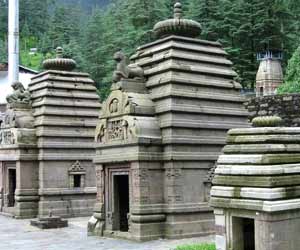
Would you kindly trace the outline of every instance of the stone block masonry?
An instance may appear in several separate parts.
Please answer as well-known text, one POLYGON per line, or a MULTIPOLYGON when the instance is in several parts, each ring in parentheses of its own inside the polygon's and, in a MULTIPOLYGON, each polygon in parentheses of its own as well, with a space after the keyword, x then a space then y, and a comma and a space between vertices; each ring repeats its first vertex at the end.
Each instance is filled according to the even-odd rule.
POLYGON ((228 132, 227 143, 222 154, 218 159, 217 166, 213 180, 210 203, 214 208, 216 228, 216 245, 218 250, 298 250, 300 245, 298 234, 300 227, 300 196, 299 187, 300 183, 299 150, 299 144, 300 128, 279 127, 274 122, 274 116, 263 118, 259 127, 243 129, 233 129, 228 132), (273 126, 269 126, 268 119, 272 119, 273 126))
POLYGON ((247 101, 245 104, 246 109, 249 111, 249 118, 250 122, 253 118, 260 116, 269 116, 276 115, 282 118, 283 122, 283 126, 290 127, 296 127, 300 126, 300 94, 287 94, 285 95, 276 95, 261 97, 253 98, 247 101))
POLYGON ((181 17, 181 3, 176 3, 174 7, 174 18, 157 23, 153 29, 158 39, 151 43, 139 47, 131 58, 131 65, 126 65, 123 55, 118 52, 114 57, 117 63, 111 94, 104 103, 96 131, 96 155, 94 159, 97 175, 97 199, 93 216, 89 221, 89 234, 122 237, 142 241, 164 238, 179 238, 213 234, 215 230, 212 209, 208 204, 210 185, 207 181, 208 174, 213 167, 225 143, 226 134, 229 128, 247 127, 247 113, 243 106, 244 99, 240 94, 241 85, 234 80, 236 74, 232 69, 232 64, 227 58, 227 54, 219 43, 196 39, 201 32, 201 24, 181 17))
MULTIPOLYGON (((57 51, 57 58, 44 61, 43 66, 46 71, 34 76, 27 91, 21 83, 13 83, 14 92, 7 97, 8 104, 4 117, 5 118, 0 127, 0 187, 3 191, 0 197, 0 211, 10 214, 17 218, 26 218, 43 217, 53 212, 54 216, 70 217, 91 215, 96 198, 96 189, 95 170, 92 160, 95 153, 94 144, 94 132, 101 107, 94 82, 87 73, 73 71, 77 63, 71 59, 62 58, 62 50, 60 47, 57 51)), ((55 220, 51 219, 51 225, 55 220)), ((42 227, 46 226, 42 223, 42 227)))

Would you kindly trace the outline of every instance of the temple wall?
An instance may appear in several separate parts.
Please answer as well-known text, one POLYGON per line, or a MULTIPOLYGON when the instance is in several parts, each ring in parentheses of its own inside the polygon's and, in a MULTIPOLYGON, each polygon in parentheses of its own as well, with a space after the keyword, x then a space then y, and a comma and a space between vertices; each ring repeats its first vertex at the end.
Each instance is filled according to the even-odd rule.
POLYGON ((39 215, 43 216, 47 215, 51 212, 56 215, 67 217, 84 216, 91 214, 95 202, 96 194, 96 185, 95 170, 92 161, 95 152, 94 147, 94 132, 99 111, 101 107, 94 83, 90 78, 88 74, 78 72, 58 71, 53 71, 49 70, 35 76, 29 86, 32 97, 33 114, 35 121, 35 126, 39 151, 39 215), (75 184, 75 175, 80 176, 79 183, 75 184), (48 84, 49 80, 52 84, 48 84))
POLYGON ((275 95, 262 97, 252 98, 245 103, 246 110, 247 108, 249 112, 249 121, 258 116, 266 116, 277 115, 283 119, 284 126, 291 127, 295 127, 300 126, 300 94, 288 94, 284 95, 275 95))

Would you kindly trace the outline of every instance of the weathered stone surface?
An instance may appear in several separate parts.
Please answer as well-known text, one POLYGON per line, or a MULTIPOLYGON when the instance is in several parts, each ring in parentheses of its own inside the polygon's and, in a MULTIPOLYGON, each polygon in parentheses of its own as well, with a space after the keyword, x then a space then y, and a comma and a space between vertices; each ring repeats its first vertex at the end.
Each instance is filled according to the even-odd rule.
MULTIPOLYGON (((39 215, 47 215, 50 208, 55 215, 66 216, 78 216, 87 215, 91 213, 94 202, 95 188, 94 168, 92 164, 92 160, 94 153, 93 132, 93 128, 95 128, 100 106, 98 97, 94 83, 89 77, 89 75, 84 73, 64 71, 50 68, 51 70, 44 72, 33 78, 29 88, 31 92, 33 101, 32 104, 35 121, 34 123, 38 140, 39 154, 39 162, 40 180, 42 184, 39 189, 39 194, 41 198, 39 204, 39 215), (75 173, 69 171, 70 167, 76 162, 80 163, 84 172, 80 171, 75 173), (80 187, 74 188, 73 177, 80 174, 80 187)), ((50 63, 60 65, 54 58, 50 63)))
POLYGON ((282 52, 274 50, 275 51, 269 50, 266 51, 261 53, 260 53, 258 58, 260 58, 260 63, 258 71, 256 77, 256 96, 265 96, 272 95, 276 94, 276 91, 278 87, 282 84, 284 80, 282 66, 281 67, 282 56, 282 52))
POLYGON ((50 70, 41 73, 32 79, 28 92, 21 88, 9 98, 14 101, 9 103, 7 113, 0 129, 0 177, 0 187, 4 187, 4 196, 1 197, 4 211, 11 213, 18 218, 29 218, 48 215, 50 210, 56 215, 69 217, 76 216, 90 215, 95 202, 96 194, 96 188, 94 168, 92 161, 95 153, 94 146, 94 132, 99 112, 101 107, 94 83, 87 73, 63 71, 73 69, 75 61, 68 59, 58 58, 50 60, 46 64, 50 70), (30 103, 23 97, 27 92, 30 98, 30 103), (2 179, 9 180, 2 183, 2 179))
POLYGON ((274 115, 282 118, 283 126, 288 127, 299 127, 300 125, 299 113, 300 105, 300 94, 287 94, 285 95, 274 95, 254 98, 250 99, 246 103, 245 101, 245 106, 248 110, 250 112, 249 119, 251 121, 256 117, 265 115, 272 116, 274 115))
POLYGON ((0 187, 2 191, 0 195, 0 210, 6 213, 10 213, 19 218, 30 218, 36 216, 37 212, 37 203, 39 199, 36 189, 38 185, 37 160, 38 156, 37 144, 37 140, 34 127, 34 121, 31 104, 31 96, 28 90, 25 90, 21 83, 17 82, 12 84, 14 90, 12 94, 7 97, 8 102, 3 120, 0 123, 0 187))
POLYGON ((218 160, 212 187, 210 204, 215 208, 216 226, 223 226, 223 230, 217 230, 217 248, 221 250, 238 249, 251 240, 256 250, 273 249, 279 250, 290 249, 297 250, 295 243, 297 236, 289 230, 295 230, 300 227, 299 214, 300 202, 299 181, 300 168, 298 128, 274 127, 235 129, 228 131, 227 144, 218 160), (248 223, 252 220, 254 230, 245 227, 246 218, 248 223), (248 238, 244 230, 248 230, 248 235, 252 233, 252 238, 248 238))
POLYGON ((30 223, 30 225, 37 227, 41 229, 50 229, 67 227, 68 225, 68 221, 60 218, 61 217, 56 217, 50 216, 48 217, 42 217, 35 220, 31 220, 30 223))
MULTIPOLYGON (((169 34, 167 36, 138 48, 136 52, 131 58, 131 62, 144 70, 144 82, 123 77, 119 82, 113 84, 111 94, 105 102, 96 131, 97 151, 94 159, 97 173, 97 190, 98 198, 89 227, 90 233, 123 236, 125 232, 119 233, 118 222, 118 208, 114 208, 116 175, 128 175, 130 196, 128 217, 124 220, 130 224, 125 237, 137 240, 149 240, 162 237, 177 238, 214 233, 212 209, 208 205, 210 185, 207 176, 213 167, 225 143, 226 133, 229 128, 249 127, 246 121, 247 112, 243 107, 243 98, 239 93, 241 86, 234 79, 236 74, 232 69, 232 63, 226 58, 227 54, 219 43, 180 36, 172 29, 179 24, 175 21, 161 23, 157 28, 159 34, 169 34)), ((187 22, 187 26, 178 28, 182 31, 189 33, 191 23, 187 22)))

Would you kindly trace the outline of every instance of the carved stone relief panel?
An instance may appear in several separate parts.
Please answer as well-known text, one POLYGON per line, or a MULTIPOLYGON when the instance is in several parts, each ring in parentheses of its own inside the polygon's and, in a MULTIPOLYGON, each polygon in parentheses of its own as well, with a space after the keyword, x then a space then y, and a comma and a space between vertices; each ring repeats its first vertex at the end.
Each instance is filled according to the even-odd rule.
POLYGON ((135 203, 146 204, 150 202, 150 191, 149 174, 149 170, 145 169, 135 169, 133 170, 132 170, 133 190, 133 202, 135 203))
POLYGON ((177 169, 169 168, 165 170, 165 174, 166 192, 166 198, 168 203, 173 203, 182 202, 183 200, 183 188, 182 171, 181 169, 177 169))
POLYGON ((116 98, 114 98, 109 104, 109 110, 111 114, 118 113, 120 108, 119 106, 120 104, 118 99, 116 98))
POLYGON ((96 175, 96 180, 97 196, 96 198, 97 202, 102 203, 104 203, 104 175, 103 166, 101 165, 102 166, 97 166, 95 167, 96 175))
POLYGON ((11 104, 7 105, 7 109, 5 113, 4 118, 1 123, 1 127, 2 129, 15 128, 34 128, 34 119, 32 115, 32 111, 30 105, 26 104, 17 103, 13 105, 11 104))
POLYGON ((116 116, 124 114, 123 113, 125 104, 123 103, 126 103, 126 96, 122 91, 118 90, 115 91, 114 90, 103 104, 102 112, 101 113, 100 117, 103 118, 107 118, 116 116))
POLYGON ((115 118, 113 119, 104 119, 100 121, 96 129, 96 133, 95 138, 96 142, 101 143, 107 143, 117 141, 129 140, 133 139, 137 137, 137 125, 136 127, 137 120, 133 117, 126 116, 120 119, 115 118))
POLYGON ((15 135, 13 131, 9 129, 1 129, 0 132, 0 145, 8 145, 15 144, 16 142, 16 140, 15 135))
POLYGON ((124 140, 124 126, 123 120, 112 120, 107 123, 107 141, 124 140))

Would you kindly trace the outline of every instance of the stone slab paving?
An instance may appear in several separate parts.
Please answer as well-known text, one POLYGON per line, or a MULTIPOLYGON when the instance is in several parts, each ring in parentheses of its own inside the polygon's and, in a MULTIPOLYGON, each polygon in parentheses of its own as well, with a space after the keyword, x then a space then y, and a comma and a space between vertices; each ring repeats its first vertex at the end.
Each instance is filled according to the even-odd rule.
POLYGON ((81 218, 69 219, 69 228, 43 230, 30 226, 30 220, 18 220, 0 215, 0 250, 170 250, 181 244, 189 244, 214 241, 214 236, 210 236, 198 238, 193 238, 181 240, 160 240, 143 243, 130 242, 125 240, 103 238, 87 236, 86 229, 88 218, 81 218))

